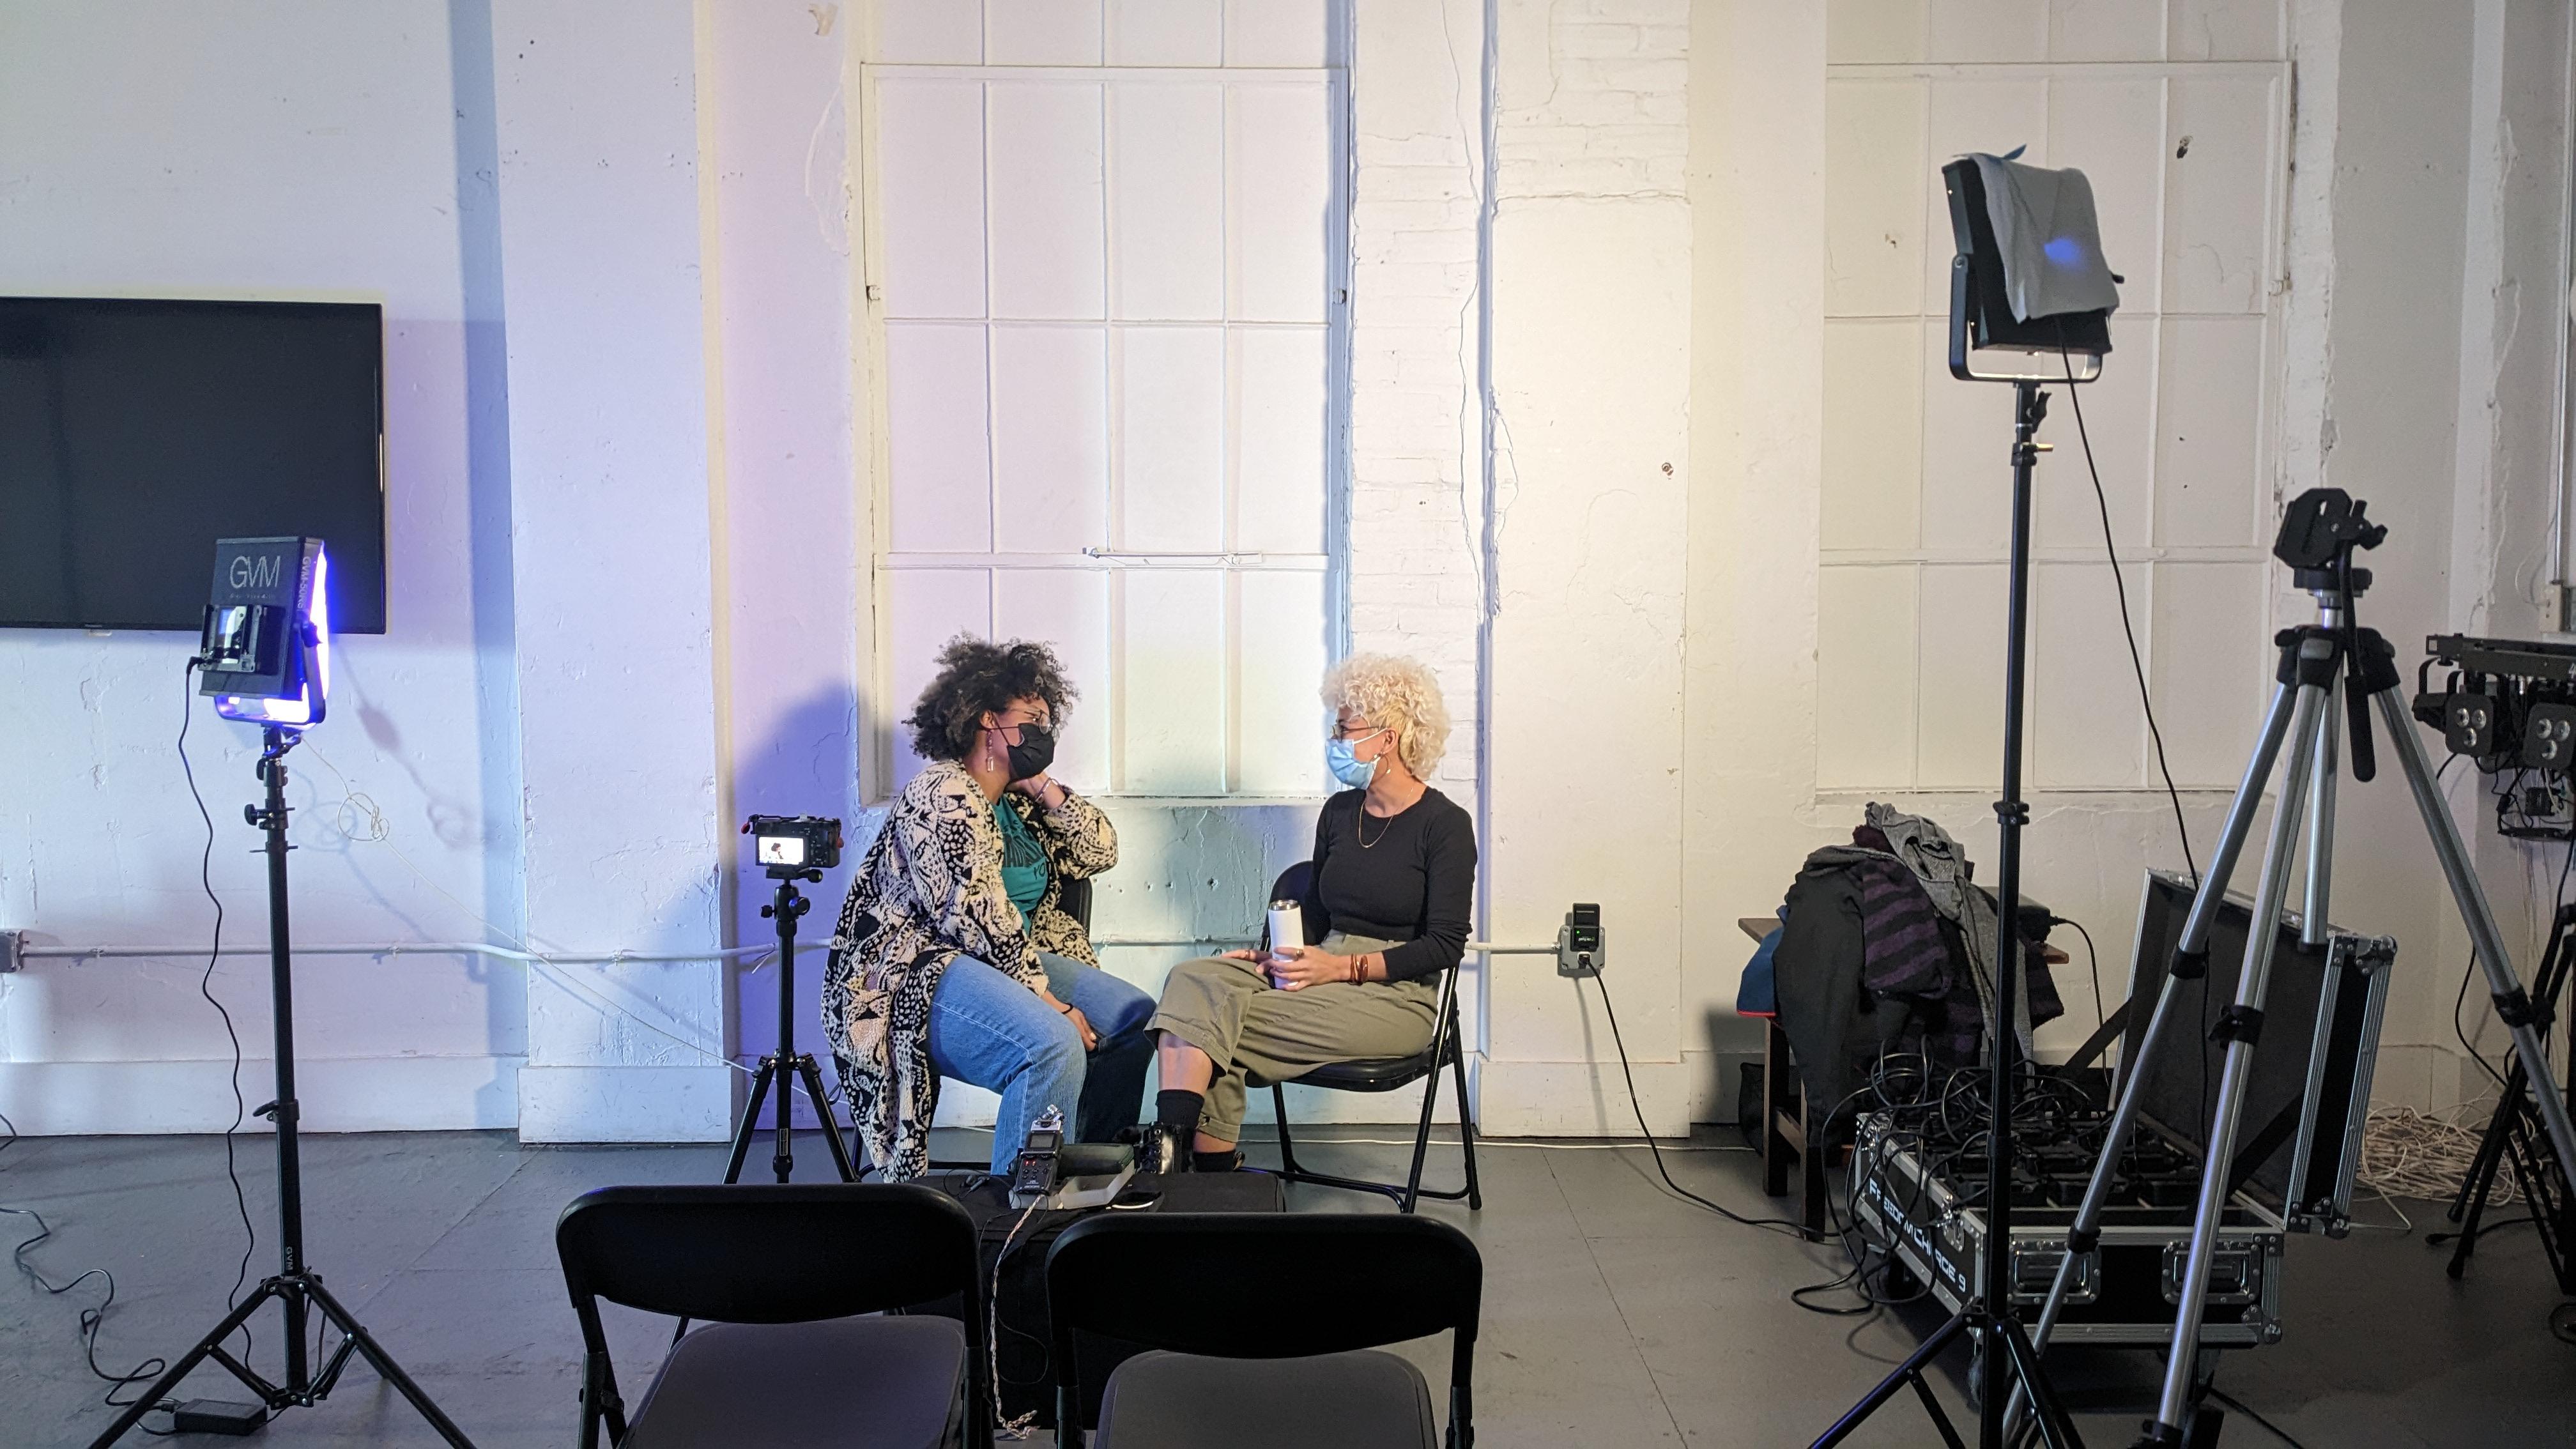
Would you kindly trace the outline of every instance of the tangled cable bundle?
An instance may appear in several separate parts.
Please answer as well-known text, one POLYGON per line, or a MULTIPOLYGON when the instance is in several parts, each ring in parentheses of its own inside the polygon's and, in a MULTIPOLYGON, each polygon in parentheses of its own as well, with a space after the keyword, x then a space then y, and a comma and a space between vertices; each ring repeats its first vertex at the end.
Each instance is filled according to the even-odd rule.
MULTIPOLYGON (((2373 1108, 2366 1119, 2362 1157, 2356 1176, 2357 1183, 2391 1197, 2438 1201, 2452 1196, 2474 1166, 2486 1122, 2495 1104, 2483 1099, 2433 1114, 2402 1106, 2373 1108)), ((2498 1173, 2489 1200, 2492 1206, 2519 1200, 2512 1173, 2498 1173)))

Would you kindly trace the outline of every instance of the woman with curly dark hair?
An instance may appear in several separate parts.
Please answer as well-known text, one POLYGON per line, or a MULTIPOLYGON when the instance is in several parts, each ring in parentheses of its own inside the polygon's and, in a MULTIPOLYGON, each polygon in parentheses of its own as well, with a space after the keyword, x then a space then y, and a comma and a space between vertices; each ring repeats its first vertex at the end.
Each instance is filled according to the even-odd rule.
POLYGON ((1077 1140, 1099 1141, 1137 1121, 1150 1049, 1142 1033, 1154 1002, 1144 991, 1100 969, 1082 925, 1057 907, 1063 881, 1095 876, 1116 864, 1116 835, 1105 814, 1046 773, 1074 692, 1054 654, 1042 644, 958 637, 942 651, 939 670, 906 721, 925 767, 900 793, 858 868, 833 937, 823 996, 824 1025, 870 1158, 887 1178, 900 1181, 924 1172, 939 1078, 948 1076, 1001 1094, 991 1168, 1008 1172, 1033 1120, 1053 1105, 1073 1119, 1077 1140))

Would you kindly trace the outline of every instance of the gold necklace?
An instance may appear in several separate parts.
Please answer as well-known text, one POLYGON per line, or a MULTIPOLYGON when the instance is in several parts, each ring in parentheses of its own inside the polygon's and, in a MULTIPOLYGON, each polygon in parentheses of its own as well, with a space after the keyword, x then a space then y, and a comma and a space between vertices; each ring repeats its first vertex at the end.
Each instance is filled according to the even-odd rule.
POLYGON ((1363 832, 1364 823, 1367 815, 1363 804, 1355 818, 1354 827, 1354 836, 1363 850, 1373 849, 1375 844, 1382 843, 1392 831, 1394 816, 1387 817, 1387 823, 1378 840, 1374 842, 1367 840, 1363 832))

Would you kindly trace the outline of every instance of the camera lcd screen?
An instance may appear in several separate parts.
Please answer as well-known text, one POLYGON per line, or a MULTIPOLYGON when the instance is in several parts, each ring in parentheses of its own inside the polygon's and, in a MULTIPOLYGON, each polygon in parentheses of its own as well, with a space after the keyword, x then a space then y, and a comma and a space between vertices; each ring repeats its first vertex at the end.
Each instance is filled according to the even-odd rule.
POLYGON ((758 860, 761 864, 794 866, 805 864, 806 842, 801 836, 762 836, 757 839, 758 860))

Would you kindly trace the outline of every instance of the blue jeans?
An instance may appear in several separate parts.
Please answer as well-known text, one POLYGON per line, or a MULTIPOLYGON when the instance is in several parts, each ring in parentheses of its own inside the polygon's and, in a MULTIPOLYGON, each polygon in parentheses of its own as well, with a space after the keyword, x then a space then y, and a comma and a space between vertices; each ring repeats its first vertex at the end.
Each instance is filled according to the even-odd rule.
POLYGON ((1155 1009, 1152 996, 1105 971, 1050 953, 1040 953, 1052 993, 1084 1014, 1099 1041, 1088 1055, 1072 1022, 1028 988, 987 963, 962 955, 952 959, 933 994, 929 1031, 930 1062, 940 1075, 996 1091, 1001 1096, 992 1151, 992 1171, 1008 1173, 1034 1120, 1050 1105, 1064 1109, 1074 1130, 1068 1140, 1097 1141, 1140 1120, 1143 1080, 1152 1053, 1143 1028, 1155 1009))

